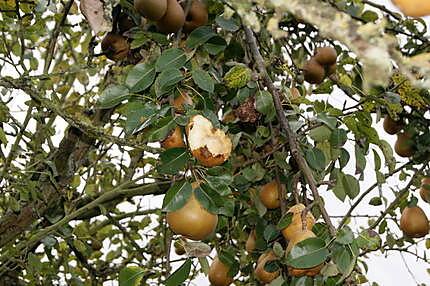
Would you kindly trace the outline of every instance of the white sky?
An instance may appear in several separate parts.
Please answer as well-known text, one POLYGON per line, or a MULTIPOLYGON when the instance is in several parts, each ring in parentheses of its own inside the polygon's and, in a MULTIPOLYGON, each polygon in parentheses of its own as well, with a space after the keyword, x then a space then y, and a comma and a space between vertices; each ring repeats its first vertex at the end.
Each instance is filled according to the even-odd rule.
MULTIPOLYGON (((398 252, 390 252, 387 258, 384 254, 374 254, 370 255, 366 262, 369 268, 367 275, 370 282, 376 282, 380 285, 386 286, 405 285, 403 286, 417 285, 417 283, 430 283, 430 277, 426 270, 430 266, 420 261, 416 261, 415 257, 408 254, 403 254, 403 258, 415 276, 413 277, 409 274, 406 266, 398 252)), ((321 191, 321 193, 325 200, 330 215, 344 215, 349 208, 351 202, 341 203, 330 191, 321 191)), ((376 188, 373 193, 368 195, 361 205, 356 210, 354 214, 378 215, 383 208, 370 207, 367 203, 369 199, 379 194, 376 188)), ((362 191, 366 189, 375 182, 375 177, 373 169, 373 157, 371 156, 367 162, 367 166, 365 172, 365 180, 359 183, 362 191)), ((341 106, 346 99, 339 91, 329 95, 323 95, 313 96, 312 99, 323 99, 336 106, 341 106)), ((389 187, 400 188, 405 183, 400 183, 396 178, 392 178, 383 186, 382 191, 389 201, 392 201, 394 197, 389 187)), ((393 147, 396 137, 385 133, 382 128, 382 121, 374 125, 379 132, 380 138, 387 140, 393 147)), ((161 207, 162 197, 160 196, 155 198, 152 197, 146 198, 145 203, 149 208, 161 207)), ((367 219, 354 219, 351 226, 354 230, 359 228, 356 226, 367 226, 367 219)), ((16 92, 15 96, 16 108, 16 112, 20 107, 24 108, 23 104, 22 93, 16 92)), ((344 171, 349 174, 354 174, 355 168, 354 156, 351 156, 351 160, 344 171)), ((206 277, 201 275, 191 284, 203 286, 209 285, 206 277)), ((420 201, 419 205, 430 217, 430 206, 420 201)), ((395 9, 390 1, 383 0, 379 1, 373 1, 385 5, 390 8, 395 9)), ((60 131, 54 143, 58 143, 61 139, 63 134, 60 131)), ((353 146, 349 141, 346 147, 350 150, 354 150, 353 146)), ((57 120, 57 127, 66 124, 61 120, 57 120)), ((13 74, 13 70, 5 69, 2 74, 8 73, 13 74)), ((17 116, 25 116, 25 112, 17 112, 17 116)), ((407 160, 398 158, 398 165, 407 160)), ((424 245, 421 244, 420 252, 423 256, 424 245)), ((116 282, 110 282, 106 285, 116 285, 116 282)), ((173 252, 172 260, 177 258, 173 252)), ((398 228, 393 224, 393 230, 398 228)))

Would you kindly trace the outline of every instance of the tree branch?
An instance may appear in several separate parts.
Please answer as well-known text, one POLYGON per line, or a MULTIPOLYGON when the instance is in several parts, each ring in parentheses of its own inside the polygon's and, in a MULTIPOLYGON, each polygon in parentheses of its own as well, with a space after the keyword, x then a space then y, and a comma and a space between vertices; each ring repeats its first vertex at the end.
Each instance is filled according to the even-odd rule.
POLYGON ((245 26, 244 28, 247 40, 247 43, 250 49, 259 72, 266 86, 272 95, 274 102, 277 116, 282 128, 286 133, 292 155, 298 164, 306 180, 309 185, 315 200, 330 231, 331 235, 335 235, 336 231, 327 212, 324 207, 323 201, 319 195, 314 177, 311 170, 307 164, 299 148, 296 135, 291 128, 287 119, 284 114, 280 98, 281 96, 279 92, 273 83, 267 71, 262 57, 259 51, 259 48, 255 37, 251 29, 245 26))

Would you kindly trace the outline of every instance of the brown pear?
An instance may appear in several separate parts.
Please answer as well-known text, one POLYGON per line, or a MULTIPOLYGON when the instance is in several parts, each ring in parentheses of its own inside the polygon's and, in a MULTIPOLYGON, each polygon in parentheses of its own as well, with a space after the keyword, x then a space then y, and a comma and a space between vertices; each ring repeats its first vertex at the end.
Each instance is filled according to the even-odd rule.
POLYGON ((173 103, 174 104, 172 104, 175 109, 175 111, 179 113, 183 113, 185 110, 184 106, 187 105, 193 105, 193 101, 186 91, 180 91, 178 96, 174 98, 173 103))
POLYGON ((183 136, 181 129, 178 127, 176 127, 160 144, 162 148, 167 149, 183 147, 185 147, 183 136))
POLYGON ((260 282, 265 283, 269 283, 275 279, 280 275, 280 270, 278 270, 274 272, 269 272, 265 270, 265 264, 271 261, 278 260, 279 258, 275 255, 273 251, 268 251, 270 252, 263 253, 259 258, 257 262, 257 265, 254 272, 256 277, 260 282))
POLYGON ((383 122, 383 127, 386 133, 392 135, 396 134, 402 130, 403 126, 403 125, 402 121, 396 121, 392 119, 389 115, 386 115, 383 122))
POLYGON ((335 49, 332 47, 319 47, 321 48, 317 48, 316 53, 314 57, 317 62, 321 65, 325 66, 329 66, 335 64, 336 62, 337 57, 337 53, 335 49))
POLYGON ((150 20, 157 21, 159 20, 166 14, 168 5, 168 0, 134 0, 134 6, 137 11, 143 16, 150 20))
POLYGON ((166 12, 162 18, 157 22, 157 26, 158 30, 164 33, 174 33, 180 30, 184 24, 185 22, 185 16, 183 8, 181 7, 177 1, 178 0, 167 0, 167 8, 166 12))
POLYGON ((325 71, 324 67, 317 62, 314 58, 313 58, 306 62, 303 68, 304 74, 304 78, 308 83, 315 84, 321 84, 324 79, 325 75, 325 71))
POLYGON ((126 38, 118 34, 110 33, 108 33, 103 39, 101 43, 101 48, 106 57, 112 60, 117 61, 121 60, 127 57, 129 52, 129 45, 126 38))
POLYGON ((417 206, 412 207, 405 207, 401 215, 400 224, 400 228, 406 236, 413 238, 420 238, 426 236, 429 232, 430 228, 429 227, 429 222, 427 217, 423 210, 417 206))
MULTIPOLYGON (((311 268, 294 268, 289 266, 288 268, 288 272, 290 276, 300 277, 301 276, 314 276, 318 275, 323 266, 323 264, 321 264, 311 268)), ((290 252, 295 245, 302 241, 307 240, 305 239, 316 237, 314 233, 312 231, 308 230, 304 230, 299 232, 294 233, 294 235, 290 240, 286 250, 286 256, 290 252)))
MULTIPOLYGON (((288 210, 288 213, 292 213, 293 215, 291 223, 284 229, 282 231, 283 236, 287 239, 290 240, 294 237, 296 233, 299 233, 303 231, 303 226, 302 213, 305 209, 306 207, 302 204, 296 204, 288 210)), ((309 210, 306 214, 305 230, 311 230, 315 223, 315 219, 311 212, 309 210)))
POLYGON ((256 241, 255 230, 252 230, 250 233, 246 242, 245 248, 248 253, 250 253, 254 251, 256 247, 256 241))
POLYGON ((260 190, 259 195, 260 200, 267 209, 275 209, 279 207, 280 206, 279 193, 279 187, 276 181, 274 180, 262 186, 260 190))
POLYGON ((336 73, 337 67, 336 63, 333 64, 325 67, 326 72, 326 76, 329 76, 336 73))
POLYGON ((430 177, 426 177, 421 180, 420 195, 423 200, 428 203, 430 203, 430 177))
POLYGON ((174 233, 183 235, 183 236, 192 240, 202 240, 206 238, 215 231, 218 221, 218 216, 207 211, 196 198, 194 192, 188 199, 188 200, 184 206, 178 210, 171 212, 167 213, 166 218, 168 224, 170 228, 174 233))
POLYGON ((230 285, 233 281, 233 277, 232 277, 228 275, 229 269, 227 265, 226 265, 216 256, 212 262, 211 267, 210 265, 208 277, 210 282, 212 286, 226 286, 230 285))
POLYGON ((202 26, 206 25, 208 21, 208 11, 206 5, 199 0, 194 0, 192 4, 188 14, 186 17, 185 23, 183 28, 185 32, 189 33, 190 32, 199 27, 202 26))
POLYGON ((410 157, 414 155, 415 154, 414 145, 412 137, 412 134, 408 132, 401 132, 397 134, 397 139, 395 143, 394 149, 397 154, 401 157, 410 157))

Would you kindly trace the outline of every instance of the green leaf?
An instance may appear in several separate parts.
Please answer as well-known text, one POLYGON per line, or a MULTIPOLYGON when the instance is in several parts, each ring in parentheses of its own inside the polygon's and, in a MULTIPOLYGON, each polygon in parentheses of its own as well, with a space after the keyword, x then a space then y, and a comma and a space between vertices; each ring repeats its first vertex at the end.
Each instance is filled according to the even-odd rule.
POLYGON ((214 36, 216 37, 213 37, 209 40, 203 45, 204 50, 205 50, 211 55, 217 55, 226 49, 227 44, 226 40, 222 37, 218 36, 214 36))
POLYGON ((136 65, 129 71, 125 82, 132 92, 136 93, 144 90, 151 86, 156 76, 156 72, 153 64, 141 63, 136 65))
POLYGON ((206 92, 213 93, 214 91, 214 81, 207 71, 205 71, 199 68, 194 68, 192 71, 192 76, 193 80, 197 85, 199 87, 203 90, 208 91, 206 92))
POLYGON ((279 235, 279 231, 278 230, 274 225, 270 224, 265 228, 265 229, 263 234, 264 238, 267 242, 269 242, 275 239, 279 235))
POLYGON ((326 163, 326 159, 324 154, 321 150, 317 148, 312 148, 314 149, 310 149, 305 152, 305 156, 306 160, 309 165, 309 166, 315 170, 322 171, 325 169, 326 163))
POLYGON ((346 191, 343 182, 344 173, 338 172, 336 178, 336 184, 334 188, 332 189, 334 193, 339 200, 344 201, 346 197, 346 191))
POLYGON ((379 18, 377 13, 373 11, 367 10, 361 15, 361 19, 362 19, 366 22, 373 22, 377 20, 379 18))
POLYGON ((256 95, 256 107, 257 111, 265 115, 266 117, 266 122, 268 122, 272 121, 275 117, 276 113, 272 96, 269 92, 265 91, 258 91, 256 95))
POLYGON ((331 129, 333 130, 337 128, 336 127, 337 119, 334 117, 330 116, 325 113, 321 113, 317 115, 317 121, 318 121, 325 124, 331 129))
POLYGON ((364 170, 367 162, 365 156, 363 149, 361 148, 356 144, 355 147, 356 168, 356 174, 364 173, 363 172, 364 170))
POLYGON ((352 199, 353 199, 360 193, 360 189, 358 180, 354 177, 352 175, 348 175, 348 174, 343 177, 343 183, 345 186, 346 194, 352 199))
POLYGON ((164 283, 165 286, 180 286, 189 276, 191 268, 192 262, 191 264, 191 259, 187 259, 177 270, 168 277, 164 283))
POLYGON ((140 283, 145 272, 142 268, 135 266, 129 266, 122 269, 121 270, 119 274, 119 286, 136 286, 140 285, 140 283))
POLYGON ((196 197, 196 199, 202 204, 203 208, 210 212, 215 214, 218 213, 218 209, 217 205, 215 201, 216 199, 220 200, 222 198, 213 194, 215 193, 213 193, 209 194, 206 189, 204 189, 201 187, 194 189, 194 193, 196 197))
POLYGON ((211 38, 216 36, 216 32, 215 34, 210 27, 206 26, 201 26, 191 32, 186 41, 186 46, 191 49, 194 49, 207 42, 211 38))
POLYGON ((119 104, 123 101, 129 97, 129 90, 126 86, 118 85, 110 85, 103 91, 99 99, 98 100, 97 104, 99 108, 106 109, 112 108, 119 104))
POLYGON ((379 206, 383 204, 382 199, 379 197, 372 197, 374 198, 370 199, 369 204, 373 206, 379 206))
POLYGON ((332 133, 330 138, 330 142, 331 146, 338 148, 343 146, 346 143, 347 139, 347 131, 343 129, 334 129, 332 133))
POLYGON ((159 110, 155 104, 151 103, 145 103, 141 101, 131 101, 126 104, 126 110, 125 115, 127 119, 125 126, 125 131, 127 135, 131 134, 146 120, 158 114, 159 110))
POLYGON ((40 257, 35 254, 31 253, 29 253, 28 258, 28 267, 31 273, 37 274, 41 272, 42 270, 42 266, 43 266, 41 262, 40 257))
POLYGON ((189 198, 192 192, 192 187, 190 183, 185 181, 183 182, 178 182, 176 183, 169 189, 164 197, 163 202, 163 211, 168 212, 176 211, 184 206, 189 198))
POLYGON ((169 69, 179 69, 183 67, 187 60, 187 58, 183 50, 178 48, 172 48, 164 51, 157 60, 155 64, 155 69, 157 72, 161 72, 166 70, 169 69))
POLYGON ((339 168, 342 169, 348 164, 350 158, 350 154, 349 153, 346 149, 342 148, 341 147, 341 152, 339 158, 339 168))
POLYGON ((161 164, 158 168, 159 172, 164 174, 175 175, 180 171, 184 170, 187 163, 190 158, 189 152, 184 148, 174 148, 167 150, 160 155, 161 164))
POLYGON ((158 75, 157 79, 155 81, 155 92, 158 97, 163 95, 169 92, 174 88, 176 84, 182 80, 184 78, 181 72, 177 69, 166 69, 158 75))
POLYGON ((322 263, 326 260, 329 255, 329 252, 325 245, 325 243, 322 239, 314 237, 316 238, 309 238, 302 241, 295 245, 287 255, 287 265, 296 268, 311 268, 316 266, 322 263))
POLYGON ((227 19, 222 16, 218 15, 217 15, 215 19, 215 22, 223 29, 231 32, 235 32, 240 28, 240 24, 236 19, 232 18, 227 19))
POLYGON ((309 135, 312 139, 313 140, 317 142, 322 142, 326 140, 329 140, 332 133, 331 129, 325 125, 321 125, 323 126, 319 126, 309 131, 309 135))
POLYGON ((174 129, 176 125, 173 119, 169 116, 159 120, 151 130, 151 131, 148 135, 148 141, 150 142, 154 142, 158 141, 163 140, 169 135, 170 131, 174 129))
POLYGON ((336 235, 336 239, 335 241, 341 244, 345 244, 344 245, 353 243, 354 237, 352 230, 347 226, 345 226, 341 230, 340 229, 336 235))
POLYGON ((289 212, 285 214, 278 223, 277 225, 277 229, 280 230, 282 230, 286 228, 291 224, 293 216, 293 213, 289 212))
POLYGON ((361 249, 362 249, 366 251, 375 251, 381 247, 382 241, 381 237, 380 237, 376 231, 372 230, 363 230, 359 235, 357 239, 356 238, 357 246, 361 249))
POLYGON ((252 182, 256 182, 262 180, 266 172, 266 171, 259 163, 255 163, 250 167, 248 167, 242 170, 242 173, 245 178, 249 181, 252 182))

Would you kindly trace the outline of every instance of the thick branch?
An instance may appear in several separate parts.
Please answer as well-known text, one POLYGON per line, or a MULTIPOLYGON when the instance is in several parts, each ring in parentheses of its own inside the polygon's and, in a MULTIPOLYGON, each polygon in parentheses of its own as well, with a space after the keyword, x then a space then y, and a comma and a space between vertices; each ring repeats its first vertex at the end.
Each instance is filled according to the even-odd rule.
POLYGON ((252 31, 248 27, 244 27, 248 44, 259 72, 266 86, 272 95, 274 102, 277 116, 282 128, 286 132, 291 152, 292 155, 298 164, 311 190, 315 200, 317 203, 324 219, 329 228, 331 234, 335 235, 336 231, 326 210, 325 210, 323 202, 318 192, 315 179, 314 178, 312 172, 304 158, 299 148, 296 135, 290 127, 288 120, 285 116, 280 99, 281 96, 278 90, 274 85, 266 69, 264 61, 259 51, 259 48, 255 37, 252 31))

